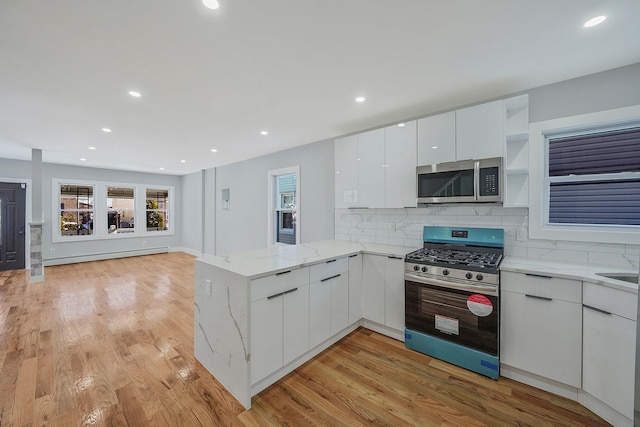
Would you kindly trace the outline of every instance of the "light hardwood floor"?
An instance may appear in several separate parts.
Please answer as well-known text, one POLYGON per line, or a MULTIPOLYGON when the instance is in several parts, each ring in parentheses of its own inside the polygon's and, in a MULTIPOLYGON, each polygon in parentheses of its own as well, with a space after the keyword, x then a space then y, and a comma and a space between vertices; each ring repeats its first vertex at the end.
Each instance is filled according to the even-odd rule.
POLYGON ((29 284, 25 271, 0 272, 0 426, 30 427, 41 426, 282 426, 322 425, 351 426, 513 426, 603 426, 607 424, 576 403, 503 378, 496 382, 404 348, 402 343, 361 328, 254 398, 252 410, 245 411, 193 357, 193 257, 180 253, 149 256, 45 268, 45 283, 29 284))

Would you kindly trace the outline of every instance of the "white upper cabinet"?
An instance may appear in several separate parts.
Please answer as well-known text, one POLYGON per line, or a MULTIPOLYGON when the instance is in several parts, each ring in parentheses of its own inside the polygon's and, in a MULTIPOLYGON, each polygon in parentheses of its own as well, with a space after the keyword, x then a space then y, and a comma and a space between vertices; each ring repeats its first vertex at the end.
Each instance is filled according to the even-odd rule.
POLYGON ((358 137, 356 135, 346 137, 337 139, 334 144, 335 162, 335 208, 341 208, 358 207, 358 137))
POLYGON ((386 208, 385 191, 385 134, 384 129, 379 129, 367 132, 358 135, 358 193, 359 200, 358 207, 367 208, 386 208))
POLYGON ((424 118, 417 121, 417 151, 418 157, 417 166, 421 166, 446 162, 451 162, 456 160, 456 115, 455 110, 447 113, 437 115, 424 118))
POLYGON ((504 102, 501 100, 478 105, 462 109, 456 111, 456 160, 480 159, 503 156, 505 132, 505 115, 504 102))
POLYGON ((403 123, 403 126, 396 125, 385 128, 385 161, 384 165, 386 170, 386 200, 385 207, 390 208, 417 207, 416 194, 416 154, 417 125, 416 121, 403 123))

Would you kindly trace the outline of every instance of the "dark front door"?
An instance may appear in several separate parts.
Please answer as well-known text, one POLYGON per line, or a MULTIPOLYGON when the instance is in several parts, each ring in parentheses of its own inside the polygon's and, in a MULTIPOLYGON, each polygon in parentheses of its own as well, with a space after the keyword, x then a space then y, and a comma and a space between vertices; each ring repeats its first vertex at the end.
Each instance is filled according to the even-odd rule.
POLYGON ((17 183, 0 183, 0 271, 19 269, 25 269, 25 206, 26 188, 25 184, 17 183))

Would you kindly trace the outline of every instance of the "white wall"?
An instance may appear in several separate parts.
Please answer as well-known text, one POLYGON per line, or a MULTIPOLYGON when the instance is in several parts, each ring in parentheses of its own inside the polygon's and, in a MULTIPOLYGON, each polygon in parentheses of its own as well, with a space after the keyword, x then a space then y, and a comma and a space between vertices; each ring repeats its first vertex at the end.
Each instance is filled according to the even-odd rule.
POLYGON ((182 194, 182 217, 180 217, 182 234, 181 239, 181 246, 194 253, 202 253, 205 235, 203 232, 203 209, 204 205, 203 194, 203 182, 204 171, 201 171, 187 175, 182 176, 181 184, 182 194))
POLYGON ((302 243, 330 239, 334 237, 334 158, 333 141, 323 141, 279 152, 253 159, 217 168, 215 181, 216 189, 215 196, 216 216, 215 227, 216 255, 225 255, 232 252, 267 248, 267 172, 271 170, 300 165, 300 175, 299 214, 301 223, 300 234, 302 243), (220 203, 221 189, 230 188, 230 210, 223 210, 220 203))

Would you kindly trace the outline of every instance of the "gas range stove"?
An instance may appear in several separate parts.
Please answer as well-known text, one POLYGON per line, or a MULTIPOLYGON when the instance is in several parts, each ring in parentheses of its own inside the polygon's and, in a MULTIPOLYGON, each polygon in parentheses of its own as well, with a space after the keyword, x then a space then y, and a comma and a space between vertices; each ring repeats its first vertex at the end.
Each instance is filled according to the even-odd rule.
POLYGON ((481 229, 434 227, 425 226, 423 234, 424 247, 405 256, 405 272, 414 275, 433 277, 442 280, 458 280, 499 284, 499 266, 504 256, 503 239, 503 229, 481 229))

